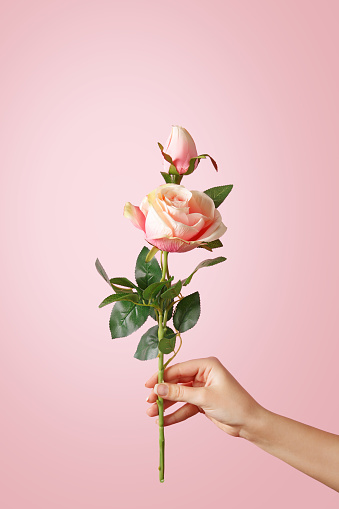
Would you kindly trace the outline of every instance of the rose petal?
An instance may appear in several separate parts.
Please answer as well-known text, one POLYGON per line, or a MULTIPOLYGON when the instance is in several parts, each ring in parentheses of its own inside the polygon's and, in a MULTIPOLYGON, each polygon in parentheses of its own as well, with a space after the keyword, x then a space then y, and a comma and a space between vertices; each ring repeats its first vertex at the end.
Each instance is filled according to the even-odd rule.
POLYGON ((192 250, 199 246, 200 245, 200 241, 199 243, 193 242, 188 243, 190 244, 184 244, 184 242, 176 252, 181 253, 187 252, 192 250))
POLYGON ((182 185, 172 184, 167 184, 165 188, 163 188, 161 193, 164 198, 169 201, 174 203, 175 206, 182 207, 182 206, 187 207, 187 205, 192 196, 192 193, 182 185))
POLYGON ((205 242, 210 242, 215 240, 220 239, 221 236, 223 236, 227 229, 227 228, 222 222, 217 229, 212 233, 208 236, 204 236, 198 240, 202 240, 205 242))
POLYGON ((215 209, 215 214, 213 219, 206 222, 206 227, 201 231, 199 236, 196 240, 204 239, 204 238, 209 236, 210 235, 218 228, 222 221, 221 215, 217 209, 215 209))
POLYGON ((166 212, 176 221, 185 224, 189 224, 189 213, 188 215, 189 210, 187 207, 187 211, 181 208, 177 209, 172 206, 166 206, 166 212))
POLYGON ((163 251, 172 252, 179 252, 180 248, 185 243, 180 239, 161 238, 159 239, 147 239, 149 243, 155 246, 159 249, 163 251))
POLYGON ((176 223, 176 227, 174 229, 173 236, 181 239, 185 241, 190 241, 188 240, 194 239, 194 241, 198 235, 199 237, 199 233, 201 229, 202 229, 204 224, 204 220, 201 218, 194 227, 192 226, 185 225, 180 223, 176 223))
POLYGON ((198 191, 192 191, 192 197, 188 204, 190 208, 190 213, 199 213, 204 215, 210 218, 214 217, 215 206, 213 200, 209 196, 202 192, 198 191))
POLYGON ((189 214, 187 217, 187 224, 190 226, 194 226, 195 228, 197 224, 202 218, 204 222, 204 227, 206 223, 207 227, 211 222, 211 219, 201 214, 197 213, 192 213, 194 214, 189 214))
MULTIPOLYGON (((176 220, 171 213, 170 209, 167 206, 168 213, 163 209, 161 200, 156 199, 153 205, 154 211, 171 230, 171 234, 168 235, 167 233, 150 235, 149 236, 147 232, 148 237, 159 238, 166 236, 179 238, 183 240, 187 241, 198 236, 201 229, 203 229, 205 223, 203 218, 197 219, 196 224, 191 226, 187 225, 180 221, 176 220)), ((146 229, 148 233, 147 226, 147 220, 146 222, 146 229)), ((154 233, 152 229, 150 232, 154 233)))
POLYGON ((125 205, 124 210, 124 216, 129 219, 130 219, 133 224, 133 225, 142 230, 145 231, 145 217, 139 207, 133 205, 129 202, 128 201, 125 205))
POLYGON ((145 196, 140 205, 140 209, 145 216, 146 217, 148 213, 149 207, 148 196, 145 196))
POLYGON ((146 220, 145 225, 146 238, 147 240, 156 238, 169 237, 173 235, 172 229, 168 225, 163 219, 164 214, 161 210, 161 215, 156 211, 153 206, 150 206, 146 220))

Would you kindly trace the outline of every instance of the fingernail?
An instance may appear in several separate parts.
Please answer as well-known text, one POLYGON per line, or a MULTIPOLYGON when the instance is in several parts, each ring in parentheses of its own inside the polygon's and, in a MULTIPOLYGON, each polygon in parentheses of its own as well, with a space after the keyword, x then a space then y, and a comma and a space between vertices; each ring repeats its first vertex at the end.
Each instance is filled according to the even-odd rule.
POLYGON ((146 399, 146 401, 147 403, 149 399, 149 395, 146 399))
POLYGON ((158 396, 163 397, 167 396, 169 391, 168 386, 164 384, 156 384, 154 387, 154 391, 158 396))
POLYGON ((156 425, 160 424, 159 423, 159 419, 156 419, 155 422, 156 425))

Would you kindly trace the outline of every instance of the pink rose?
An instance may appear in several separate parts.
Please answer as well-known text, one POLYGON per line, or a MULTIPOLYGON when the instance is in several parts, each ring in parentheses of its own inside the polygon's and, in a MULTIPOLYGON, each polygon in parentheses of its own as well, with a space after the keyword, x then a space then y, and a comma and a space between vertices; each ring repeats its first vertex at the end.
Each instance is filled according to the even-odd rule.
MULTIPOLYGON (((178 126, 172 126, 171 134, 167 140, 163 150, 165 154, 167 154, 171 156, 173 163, 180 175, 184 174, 187 172, 191 158, 199 156, 198 155, 194 140, 185 128, 178 126)), ((171 164, 164 159, 164 171, 167 173, 171 164)), ((194 169, 197 166, 198 162, 196 159, 194 169)))
POLYGON ((134 225, 145 232, 147 242, 161 250, 171 252, 184 252, 192 250, 201 244, 219 239, 226 231, 226 227, 222 222, 221 214, 215 207, 213 200, 203 192, 187 190, 184 186, 175 184, 165 184, 158 187, 150 193, 142 200, 140 208, 127 202, 124 209, 124 216, 131 220, 134 225))

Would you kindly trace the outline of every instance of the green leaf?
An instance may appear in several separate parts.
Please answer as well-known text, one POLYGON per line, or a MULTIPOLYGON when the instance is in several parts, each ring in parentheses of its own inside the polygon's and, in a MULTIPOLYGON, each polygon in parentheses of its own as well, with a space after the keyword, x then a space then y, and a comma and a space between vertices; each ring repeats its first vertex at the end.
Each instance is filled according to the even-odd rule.
POLYGON ((207 267, 215 265, 224 261, 226 261, 226 258, 222 256, 214 259, 208 259, 204 261, 199 264, 185 281, 184 280, 183 286, 185 286, 189 284, 193 276, 200 268, 207 267))
POLYGON ((182 283, 180 279, 177 283, 167 290, 161 294, 161 298, 164 299, 172 299, 179 295, 181 291, 182 287, 182 283))
POLYGON ((199 248, 203 248, 211 252, 212 252, 212 250, 216 248, 223 247, 223 245, 219 238, 218 239, 213 241, 204 243, 204 244, 197 246, 199 248))
POLYGON ((171 328, 167 327, 164 336, 159 342, 158 347, 161 352, 165 354, 169 354, 170 353, 174 350, 176 341, 176 334, 171 328))
POLYGON ((200 315, 200 297, 198 291, 183 298, 178 304, 175 311, 173 319, 174 327, 180 332, 184 332, 194 327, 198 320, 200 315))
POLYGON ((223 186, 219 186, 208 189, 203 192, 208 195, 214 202, 216 208, 218 208, 220 205, 230 193, 233 187, 233 185, 227 185, 223 186))
POLYGON ((105 306, 114 302, 121 301, 128 301, 133 302, 135 303, 139 301, 139 297, 138 294, 134 293, 123 293, 119 293, 113 294, 104 299, 99 306, 99 308, 101 308, 105 306))
POLYGON ((173 306, 172 306, 169 311, 167 317, 167 321, 171 320, 171 319, 173 315, 173 306))
POLYGON ((98 272, 109 285, 111 286, 110 280, 108 277, 106 272, 105 271, 98 258, 97 257, 95 264, 95 266, 98 272))
POLYGON ((111 278, 113 279, 110 279, 111 286, 115 292, 120 293, 120 292, 127 293, 133 293, 133 289, 131 288, 122 288, 115 285, 111 282, 116 278, 111 278))
POLYGON ((122 301, 116 303, 113 308, 110 318, 109 325, 112 339, 128 336, 140 328, 144 324, 148 317, 150 308, 145 306, 139 306, 134 303, 122 301))
POLYGON ((153 246, 151 250, 149 252, 145 259, 146 263, 149 263, 155 255, 159 250, 159 248, 158 248, 154 246, 153 246))
POLYGON ((167 282, 165 281, 161 282, 159 282, 153 283, 146 288, 143 292, 143 297, 148 300, 152 298, 153 296, 157 295, 160 290, 165 286, 167 282))
POLYGON ((141 338, 136 351, 134 357, 140 360, 149 360, 158 357, 158 327, 157 325, 150 328, 141 338))
POLYGON ((160 282, 162 275, 161 269, 157 260, 154 257, 150 262, 146 262, 146 257, 149 252, 149 248, 143 247, 137 259, 135 271, 135 276, 137 283, 142 290, 144 290, 151 284, 155 282, 160 282))
MULTIPOLYGON (((155 309, 152 307, 150 307, 150 314, 149 312, 150 317, 154 319, 157 323, 158 319, 157 318, 155 309)), ((172 306, 169 311, 167 317, 167 321, 171 321, 169 320, 172 318, 173 312, 173 306, 172 306)))
POLYGON ((167 174, 169 173, 164 172, 160 172, 164 179, 166 183, 172 183, 172 180, 171 175, 167 174))
POLYGON ((110 279, 110 283, 116 285, 118 285, 124 287, 137 289, 137 286, 132 282, 128 279, 124 277, 116 277, 118 278, 114 278, 110 279))

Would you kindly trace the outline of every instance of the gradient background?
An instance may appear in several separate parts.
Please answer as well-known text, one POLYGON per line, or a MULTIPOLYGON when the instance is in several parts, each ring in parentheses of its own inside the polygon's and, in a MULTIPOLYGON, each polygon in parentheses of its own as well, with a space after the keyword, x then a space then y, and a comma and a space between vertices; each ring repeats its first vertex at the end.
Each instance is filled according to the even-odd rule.
MULTIPOLYGON (((111 341, 108 326, 110 308, 98 309, 98 305, 110 291, 93 266, 98 256, 110 276, 133 277, 135 258, 144 244, 143 235, 121 215, 126 200, 138 205, 145 194, 162 182, 159 172, 162 160, 156 141, 165 142, 172 124, 185 125, 196 141, 198 153, 210 152, 220 166, 218 175, 207 160, 183 183, 192 190, 233 183, 233 191, 220 210, 228 227, 223 248, 214 253, 229 258, 225 264, 200 271, 189 288, 202 292, 202 315, 196 328, 186 333, 178 361, 215 354, 254 397, 270 410, 337 434, 339 429, 338 312, 339 257, 338 224, 338 134, 339 120, 338 25, 339 5, 337 1, 74 1, 13 1, 2 4, 0 20, 1 62, 1 329, 1 506, 5 509, 75 509, 206 507, 255 508, 338 507, 338 494, 243 440, 228 437, 201 415, 166 430, 166 482, 158 484, 158 430, 147 414, 145 382, 157 368, 157 361, 141 362, 133 358, 140 335, 153 323, 128 338, 111 341)), ((199 250, 169 257, 171 272, 182 278, 209 253, 199 250)))

